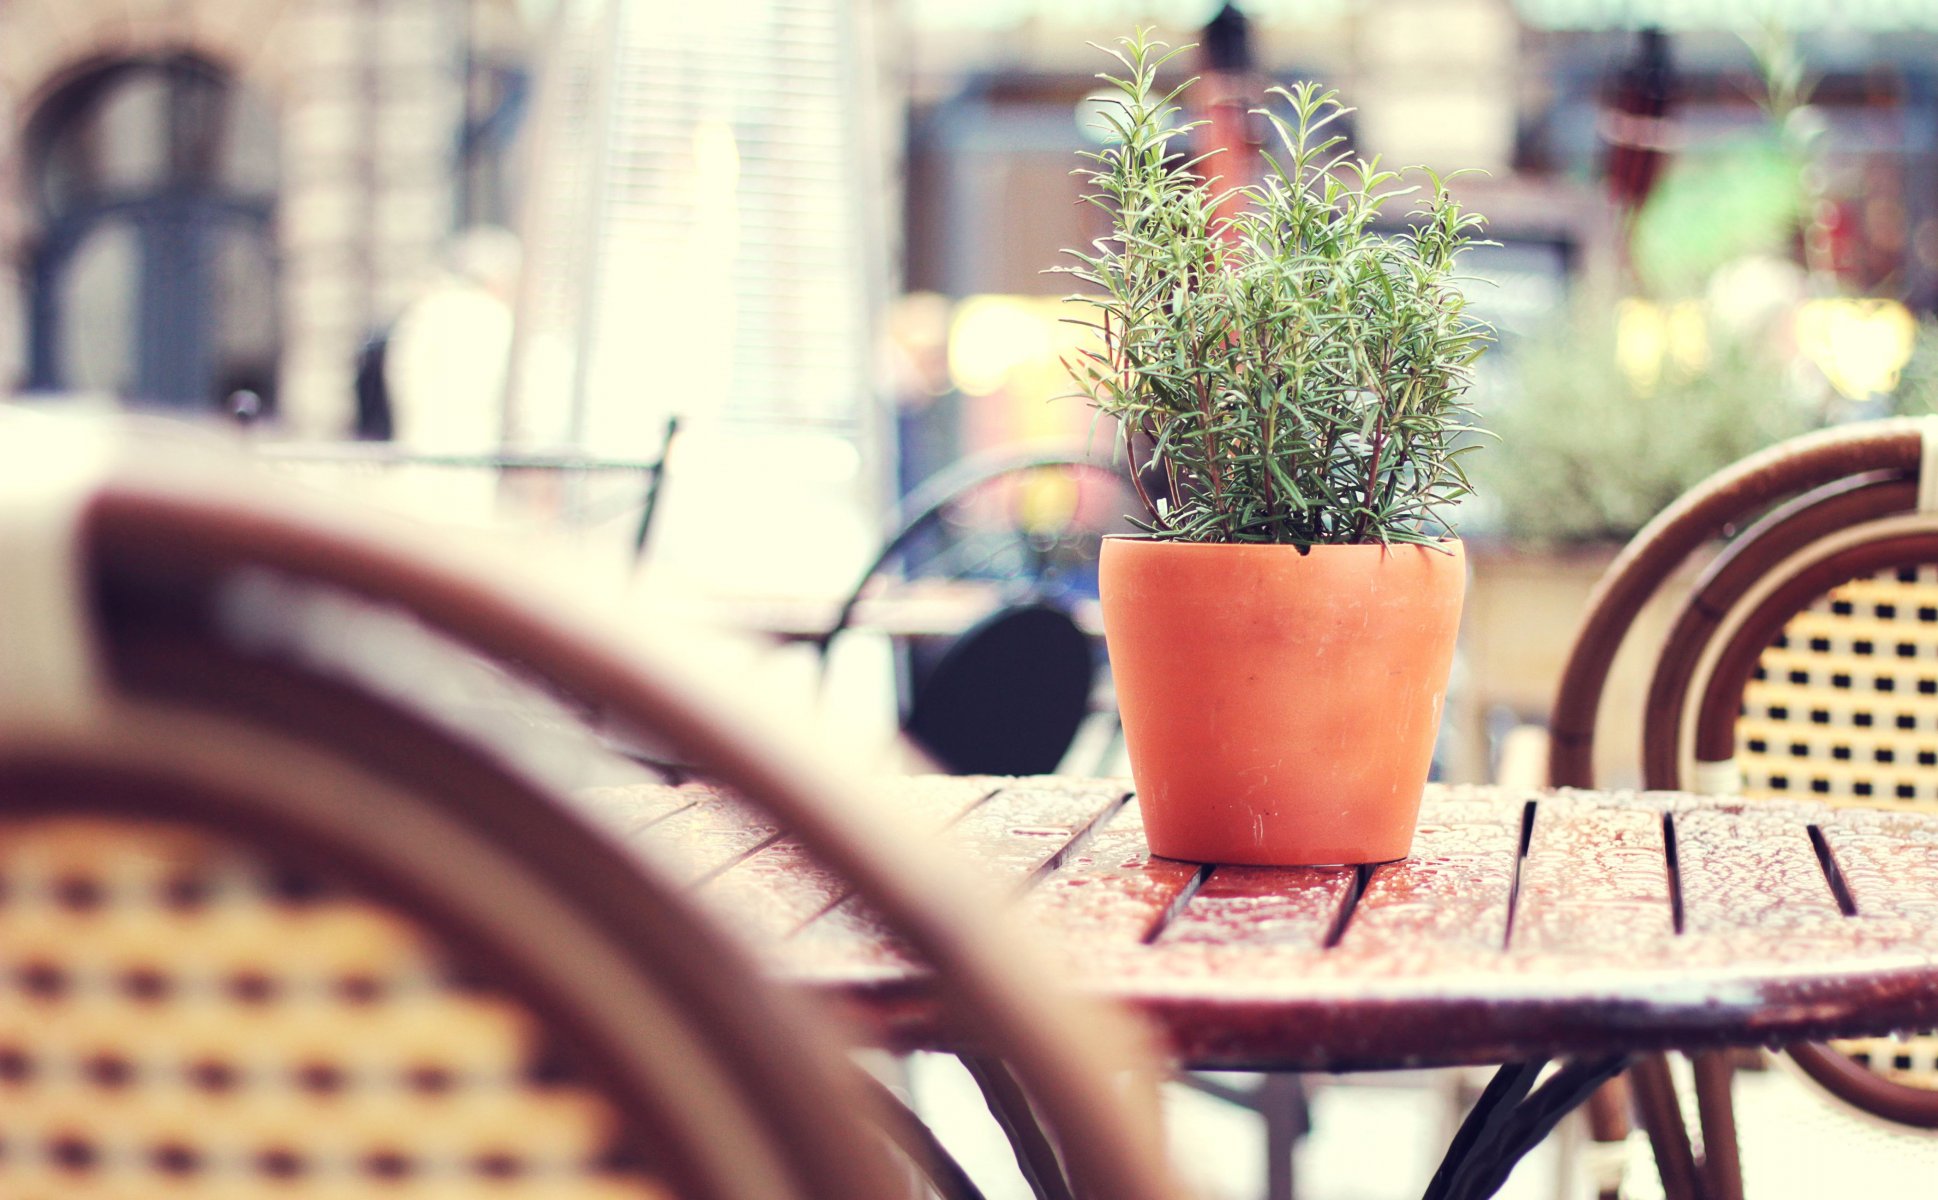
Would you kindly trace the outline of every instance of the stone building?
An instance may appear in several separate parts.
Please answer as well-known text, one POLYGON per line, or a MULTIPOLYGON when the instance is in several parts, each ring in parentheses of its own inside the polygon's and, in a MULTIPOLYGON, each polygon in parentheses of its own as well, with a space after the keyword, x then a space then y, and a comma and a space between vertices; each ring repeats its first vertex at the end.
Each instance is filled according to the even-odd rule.
POLYGON ((419 289, 455 229, 502 216, 504 201, 490 159, 502 151, 503 107, 516 101, 526 31, 513 0, 3 0, 0 20, 0 379, 31 391, 91 392, 183 408, 216 407, 238 389, 260 393, 296 433, 340 435, 352 419, 351 382, 360 345, 419 289))

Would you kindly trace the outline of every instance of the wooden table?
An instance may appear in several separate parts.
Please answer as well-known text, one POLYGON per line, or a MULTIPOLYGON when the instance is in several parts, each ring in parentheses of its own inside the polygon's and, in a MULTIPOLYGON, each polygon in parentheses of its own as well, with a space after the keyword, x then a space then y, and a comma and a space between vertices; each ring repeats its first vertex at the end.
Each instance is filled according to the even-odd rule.
MULTIPOLYGON (((1685 795, 1430 788, 1411 858, 1370 868, 1214 867, 1150 857, 1127 782, 929 778, 900 781, 900 795, 950 842, 1011 883, 1030 922, 1042 928, 1069 964, 1069 983, 1141 1010, 1165 1035, 1180 1066, 1342 1071, 1499 1062, 1523 1064, 1496 1077, 1497 1120, 1522 1123, 1498 1176, 1562 1114, 1639 1052, 1858 1036, 1938 1025, 1938 816, 1781 802, 1738 802, 1685 795), (1531 1067, 1558 1057, 1574 1071, 1535 1114, 1531 1067)), ((609 790, 595 799, 656 854, 676 858, 701 897, 728 906, 767 941, 778 971, 851 1002, 887 1046, 954 1050, 922 969, 881 933, 838 882, 724 795, 692 788, 609 790)), ((1451 1183, 1437 1195, 1487 1194, 1451 1183)))
MULTIPOLYGON (((1192 1066, 1337 1070, 1496 1062, 1530 1056, 1785 1042, 1938 1024, 1938 817, 1784 802, 1735 803, 1678 794, 1529 793, 1483 788, 1430 788, 1411 858, 1371 868, 1216 868, 1150 857, 1125 781, 910 778, 897 786, 949 841, 1015 885, 1028 918, 1062 948, 1078 987, 1136 1006, 1164 1030, 1179 1061, 1192 1066)), ((596 795, 642 841, 678 858, 703 897, 729 904, 758 933, 772 935, 776 965, 793 976, 856 1001, 890 1045, 935 1045, 945 1040, 922 970, 882 937, 837 881, 727 798, 700 787, 614 789, 596 795)))

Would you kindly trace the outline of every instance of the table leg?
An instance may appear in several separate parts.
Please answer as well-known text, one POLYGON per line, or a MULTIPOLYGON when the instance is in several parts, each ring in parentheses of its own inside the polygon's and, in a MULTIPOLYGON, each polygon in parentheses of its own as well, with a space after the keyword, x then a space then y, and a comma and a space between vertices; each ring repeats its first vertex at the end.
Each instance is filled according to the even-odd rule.
POLYGON ((1022 1087, 1002 1061, 991 1057, 964 1054, 958 1057, 982 1091, 989 1109, 1009 1140, 1019 1167, 1037 1200, 1074 1200, 1060 1157, 1038 1119, 1022 1087))
POLYGON ((1590 1181, 1598 1200, 1618 1200, 1626 1153, 1626 1143, 1633 1124, 1631 1117, 1632 1102, 1625 1077, 1618 1075, 1605 1083, 1591 1096, 1584 1109, 1590 1140, 1586 1155, 1590 1174, 1590 1181))
POLYGON ((1586 1100, 1599 1086, 1625 1068, 1627 1055, 1565 1063, 1537 1088, 1535 1083, 1546 1064, 1542 1061, 1508 1065, 1501 1068, 1464 1121, 1425 1194, 1424 1200, 1483 1200, 1497 1192, 1519 1160, 1550 1133, 1562 1118, 1586 1100))
POLYGON ((1257 1110, 1265 1123, 1267 1164, 1267 1200, 1294 1200, 1294 1157, 1298 1141, 1309 1129, 1309 1119, 1304 1088, 1299 1076, 1292 1074, 1267 1074, 1261 1082, 1256 1093, 1257 1110))
POLYGON ((1298 1141, 1310 1131, 1310 1113, 1304 1078, 1294 1073, 1267 1073, 1259 1075, 1257 1084, 1249 1089, 1232 1086, 1201 1074, 1186 1071, 1173 1076, 1173 1082, 1261 1117, 1266 1137, 1265 1171, 1266 1181, 1265 1200, 1295 1200, 1295 1155, 1298 1141))
POLYGON ((1743 1200, 1743 1188, 1731 1089, 1735 1068, 1729 1051, 1709 1051, 1692 1055, 1700 1126, 1704 1145, 1702 1173, 1709 1200, 1743 1200))
POLYGON ((1640 1058, 1630 1069, 1629 1075, 1639 1117, 1650 1138, 1666 1200, 1702 1200, 1702 1184, 1665 1055, 1653 1054, 1640 1058))
POLYGON ((933 1132, 889 1087, 867 1072, 858 1072, 866 1090, 878 1107, 877 1116, 884 1130, 934 1194, 942 1200, 985 1200, 984 1195, 964 1169, 942 1145, 933 1132))
POLYGON ((1497 1071, 1456 1132, 1447 1152, 1424 1194, 1423 1200, 1452 1200, 1465 1169, 1479 1148, 1492 1137, 1513 1107, 1525 1098, 1546 1064, 1546 1059, 1531 1062, 1505 1065, 1497 1071))

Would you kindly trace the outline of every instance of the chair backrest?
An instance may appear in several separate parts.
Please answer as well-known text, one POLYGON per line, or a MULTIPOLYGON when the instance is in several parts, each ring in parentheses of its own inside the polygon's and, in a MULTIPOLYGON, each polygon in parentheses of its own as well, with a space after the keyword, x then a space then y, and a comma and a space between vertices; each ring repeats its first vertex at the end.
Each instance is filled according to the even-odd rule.
POLYGON ((1611 665, 1638 612, 1693 556, 1721 541, 1722 548, 1683 597, 1649 683, 1644 723, 1643 782, 1647 787, 1896 800, 1898 774, 1917 757, 1860 761, 1856 751, 1882 742, 1913 743, 1928 688, 1919 647, 1931 640, 1938 589, 1938 466, 1928 468, 1931 426, 1902 419, 1851 426, 1792 440, 1716 474, 1679 500, 1633 539, 1598 585, 1566 666, 1551 718, 1550 776, 1556 785, 1590 785, 1596 720, 1611 665))
POLYGON ((1157 1149, 1153 1114, 1112 1088, 1114 1068, 1142 1064, 1113 1021, 1048 1002, 1010 934, 979 921, 975 891, 950 888, 956 868, 916 846, 883 847, 866 791, 742 721, 700 684, 629 644, 621 621, 520 595, 427 538, 385 534, 197 465, 176 469, 96 441, 9 428, 0 441, 0 846, 0 1191, 214 1194, 246 1189, 504 1194, 521 1186, 557 1196, 891 1197, 907 1189, 830 1027, 776 987, 671 884, 516 766, 517 755, 424 712, 415 665, 456 649, 517 666, 556 694, 644 735, 662 736, 735 787, 850 881, 938 970, 971 1038, 1011 1058, 1057 1136, 1073 1177, 1100 1195, 1177 1196, 1157 1149))
POLYGON ((1134 530, 1126 517, 1137 505, 1125 470, 1075 449, 1002 449, 966 459, 914 488, 888 526, 881 547, 856 582, 819 642, 823 655, 849 624, 873 585, 893 571, 906 578, 971 579, 990 585, 1002 606, 956 638, 916 637, 898 646, 898 697, 903 731, 945 769, 958 774, 1042 774, 1058 769, 1087 715, 1097 666, 1082 629, 1066 614, 1071 606, 1096 599, 1096 564, 1104 535, 1134 530))
MULTIPOLYGON (((1890 420, 1853 425, 1785 442, 1713 476, 1684 496, 1636 536, 1602 579, 1567 663, 1551 717, 1549 775, 1555 786, 1592 786, 1595 727, 1611 666, 1638 613, 1694 556, 1721 542, 1721 548, 1679 597, 1671 630, 1655 657, 1643 715, 1642 780, 1645 787, 1879 806, 1938 807, 1938 420, 1890 420)), ((1853 1067, 1850 1059, 1812 1049, 1798 1060, 1845 1097, 1892 1119, 1938 1121, 1938 1073, 1894 1070, 1887 1052, 1875 1073, 1853 1067)))
POLYGON ((904 731, 945 769, 956 774, 1033 775, 1054 773, 1090 710, 1090 697, 1096 671, 1092 642, 1067 612, 1047 604, 1025 604, 998 610, 958 637, 915 689, 904 731))
POLYGON ((7 896, 0 932, 15 972, 0 1051, 5 1106, 0 1186, 8 1195, 265 1193, 313 1187, 348 1195, 436 1180, 481 1192, 533 1179, 560 1197, 661 1196, 683 1170, 615 1080, 600 1079, 593 1038, 582 1022, 541 1020, 534 987, 494 954, 472 952, 379 886, 363 885, 326 856, 278 849, 266 835, 232 833, 193 813, 202 791, 177 791, 148 776, 60 768, 0 773, 0 884, 7 896))
POLYGON ((1124 516, 1135 508, 1124 469, 1074 450, 999 450, 960 462, 913 489, 888 524, 880 548, 845 598, 822 642, 824 646, 847 628, 871 584, 892 568, 914 575, 1026 583, 1036 596, 1087 587, 1093 597, 1098 547, 1105 533, 1133 530, 1124 516), (1037 489, 1066 492, 1052 498, 1037 489), (995 507, 995 515, 975 509, 995 507))

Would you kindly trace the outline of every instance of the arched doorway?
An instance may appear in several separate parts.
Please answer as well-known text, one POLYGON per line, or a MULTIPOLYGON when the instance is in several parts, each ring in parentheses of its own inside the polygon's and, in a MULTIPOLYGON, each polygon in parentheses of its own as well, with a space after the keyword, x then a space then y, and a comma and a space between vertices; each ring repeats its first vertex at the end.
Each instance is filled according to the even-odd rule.
POLYGON ((30 389, 108 393, 131 403, 195 410, 213 407, 245 388, 272 404, 279 336, 273 208, 278 176, 274 113, 219 68, 199 57, 182 54, 107 62, 81 73, 55 90, 36 110, 27 127, 28 179, 40 227, 30 261, 30 389))

